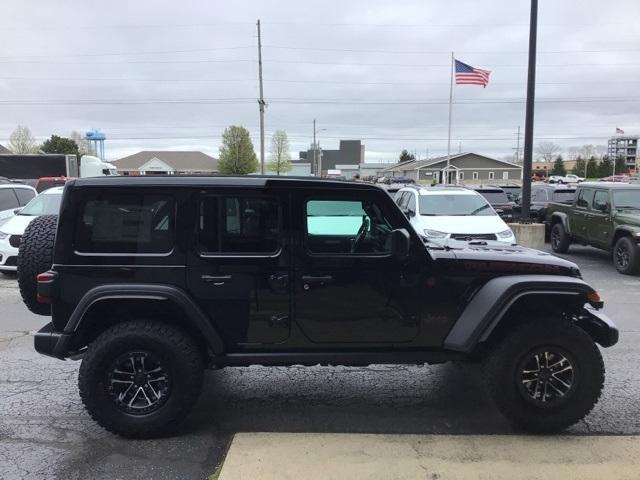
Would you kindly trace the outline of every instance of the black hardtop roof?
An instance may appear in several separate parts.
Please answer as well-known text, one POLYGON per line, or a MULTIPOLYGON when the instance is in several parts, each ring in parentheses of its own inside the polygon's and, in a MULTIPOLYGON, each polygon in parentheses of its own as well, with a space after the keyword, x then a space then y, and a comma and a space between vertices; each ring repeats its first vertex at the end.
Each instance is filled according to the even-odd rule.
POLYGON ((583 182, 579 184, 579 187, 604 188, 607 189, 640 189, 640 184, 633 184, 618 182, 583 182))
POLYGON ((272 176, 253 175, 247 176, 226 176, 174 175, 146 175, 144 176, 108 176, 102 177, 80 178, 68 182, 70 187, 130 187, 134 186, 147 187, 183 187, 187 188, 210 187, 237 187, 260 188, 274 187, 285 188, 318 188, 341 189, 368 189, 383 190, 378 186, 361 182, 314 178, 316 177, 272 176))

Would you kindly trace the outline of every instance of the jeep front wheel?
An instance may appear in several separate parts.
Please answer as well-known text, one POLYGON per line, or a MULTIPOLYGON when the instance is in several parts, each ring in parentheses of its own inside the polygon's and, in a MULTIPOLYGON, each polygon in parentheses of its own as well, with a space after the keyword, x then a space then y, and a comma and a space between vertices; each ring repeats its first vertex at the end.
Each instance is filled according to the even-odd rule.
POLYGON ((624 236, 618 239, 614 247, 613 256, 614 265, 619 272, 628 275, 636 274, 640 268, 640 255, 638 251, 638 246, 628 236, 624 236))
POLYGON ((81 399, 92 418, 105 429, 125 437, 146 438, 157 436, 171 431, 187 416, 200 394, 203 377, 203 356, 197 345, 185 332, 170 325, 151 321, 132 321, 115 325, 103 333, 89 345, 82 361, 79 374, 79 387, 81 399))
POLYGON ((488 357, 485 364, 486 381, 491 395, 501 413, 517 426, 531 432, 544 433, 558 432, 583 419, 592 409, 600 397, 604 381, 604 365, 600 352, 589 335, 577 326, 558 318, 553 320, 533 320, 518 327, 504 338, 501 343, 488 357))
POLYGON ((559 222, 553 225, 550 236, 551 244, 553 251, 559 253, 565 253, 569 250, 570 240, 569 236, 566 232, 564 226, 559 222))

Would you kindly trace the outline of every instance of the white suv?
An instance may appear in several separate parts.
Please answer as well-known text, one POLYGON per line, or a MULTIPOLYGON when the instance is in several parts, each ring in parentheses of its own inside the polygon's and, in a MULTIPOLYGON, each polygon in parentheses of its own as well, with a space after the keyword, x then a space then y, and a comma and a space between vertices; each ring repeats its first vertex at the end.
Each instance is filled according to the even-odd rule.
POLYGON ((512 231, 481 194, 462 187, 407 187, 398 191, 395 197, 396 202, 418 233, 432 242, 445 244, 449 239, 466 241, 475 240, 493 240, 515 245, 516 240, 512 231))

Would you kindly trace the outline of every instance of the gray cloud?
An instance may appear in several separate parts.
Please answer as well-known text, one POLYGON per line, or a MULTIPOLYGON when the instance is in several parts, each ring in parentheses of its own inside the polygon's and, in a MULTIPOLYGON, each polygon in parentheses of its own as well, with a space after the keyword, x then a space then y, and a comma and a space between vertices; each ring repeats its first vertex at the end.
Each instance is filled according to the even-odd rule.
MULTIPOLYGON (((161 148, 200 149, 217 155, 220 134, 227 124, 247 125, 258 150, 257 65, 255 19, 262 19, 267 133, 286 128, 294 149, 305 149, 311 140, 312 120, 317 118, 322 146, 332 149, 340 138, 364 138, 368 161, 393 160, 402 148, 435 155, 446 152, 447 110, 450 52, 471 65, 493 70, 489 87, 457 86, 453 136, 453 147, 499 156, 512 154, 518 125, 523 126, 528 32, 528 2, 428 1, 321 1, 201 2, 109 1, 96 8, 79 1, 55 2, 4 0, 0 46, 0 142, 4 141, 17 124, 29 125, 38 137, 97 127, 107 134, 107 154, 111 159, 143 149, 161 148)), ((536 138, 550 138, 563 146, 604 143, 617 125, 640 134, 638 83, 640 32, 637 27, 640 5, 634 0, 602 2, 594 0, 577 2, 540 2, 536 138)))

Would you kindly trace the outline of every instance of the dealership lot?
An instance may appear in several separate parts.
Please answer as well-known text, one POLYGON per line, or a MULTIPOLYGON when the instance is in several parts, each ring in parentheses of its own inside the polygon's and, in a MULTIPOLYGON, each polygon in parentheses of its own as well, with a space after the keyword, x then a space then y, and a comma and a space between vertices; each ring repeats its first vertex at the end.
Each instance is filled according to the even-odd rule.
MULTIPOLYGON (((234 434, 238 432, 275 432, 402 434, 512 434, 512 430, 484 393, 479 369, 452 364, 431 366, 373 366, 366 368, 262 368, 228 369, 208 373, 204 392, 196 409, 177 435, 170 438, 142 441, 123 440, 100 429, 88 418, 79 400, 76 384, 78 362, 63 362, 36 355, 28 332, 40 328, 47 320, 29 313, 20 300, 15 278, 2 276, 0 284, 0 478, 141 478, 204 478, 214 472, 222 459, 234 434)), ((607 371, 607 378, 603 398, 588 418, 567 431, 570 435, 640 435, 640 329, 638 322, 640 277, 623 276, 616 272, 608 254, 591 248, 573 246, 565 257, 579 264, 586 280, 597 288, 606 302, 605 312, 611 316, 621 330, 620 344, 603 351, 607 371)))

